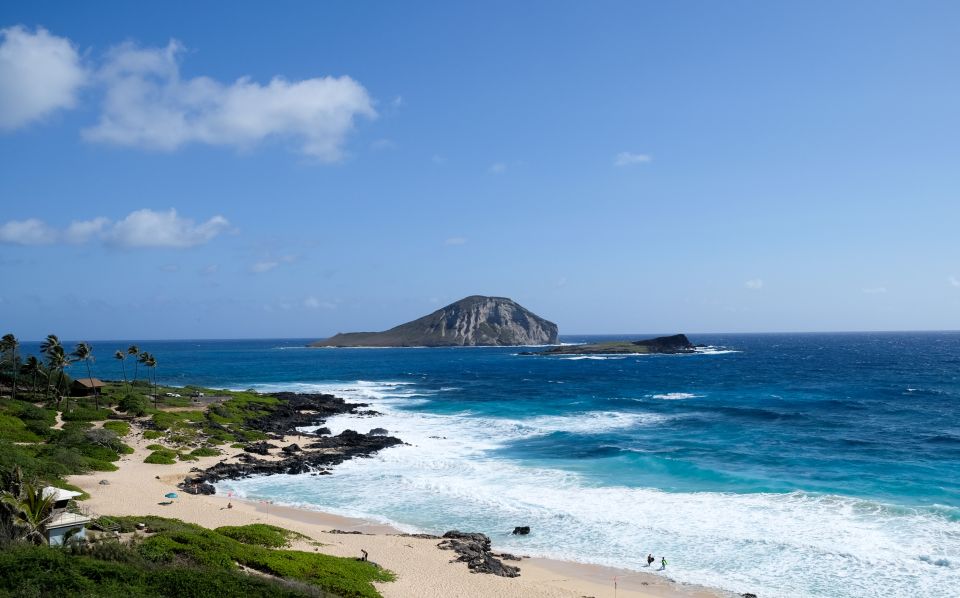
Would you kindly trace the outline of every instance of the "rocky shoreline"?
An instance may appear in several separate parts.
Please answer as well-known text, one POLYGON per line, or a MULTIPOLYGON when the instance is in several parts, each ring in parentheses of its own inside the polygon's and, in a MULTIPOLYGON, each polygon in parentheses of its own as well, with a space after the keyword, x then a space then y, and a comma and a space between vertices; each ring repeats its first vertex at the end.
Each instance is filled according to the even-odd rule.
POLYGON ((206 469, 194 468, 179 486, 183 491, 193 494, 215 494, 214 482, 264 475, 311 473, 317 475, 329 474, 329 469, 349 459, 360 457, 368 457, 381 450, 402 443, 400 439, 387 435, 384 430, 378 429, 368 435, 349 430, 332 437, 329 429, 321 427, 311 434, 299 433, 296 428, 322 425, 329 417, 346 414, 369 416, 379 415, 376 411, 365 409, 370 405, 363 403, 347 403, 344 399, 325 394, 304 394, 285 392, 270 395, 281 401, 268 415, 245 422, 243 427, 264 433, 268 439, 246 445, 234 464, 223 460, 206 469), (293 444, 280 448, 268 440, 281 440, 290 435, 298 435, 304 440, 303 445, 293 444))

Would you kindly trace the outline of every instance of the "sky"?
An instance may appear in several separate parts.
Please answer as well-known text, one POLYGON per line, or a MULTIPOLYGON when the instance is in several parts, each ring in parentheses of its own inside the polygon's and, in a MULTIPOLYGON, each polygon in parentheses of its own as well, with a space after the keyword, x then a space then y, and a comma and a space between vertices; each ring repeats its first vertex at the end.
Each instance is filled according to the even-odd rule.
POLYGON ((471 294, 508 296, 559 325, 562 334, 960 329, 960 2, 819 1, 733 2, 205 2, 7 2, 0 7, 0 327, 30 341, 54 332, 67 339, 319 338, 343 331, 386 329, 471 294))

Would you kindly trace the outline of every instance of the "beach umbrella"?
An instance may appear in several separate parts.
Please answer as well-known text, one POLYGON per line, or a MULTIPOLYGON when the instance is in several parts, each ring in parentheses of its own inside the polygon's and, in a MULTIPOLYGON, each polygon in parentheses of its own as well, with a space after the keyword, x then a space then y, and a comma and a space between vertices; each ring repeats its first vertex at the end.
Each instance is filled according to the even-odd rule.
POLYGON ((174 499, 178 497, 177 493, 172 492, 165 494, 165 498, 172 499, 174 499))

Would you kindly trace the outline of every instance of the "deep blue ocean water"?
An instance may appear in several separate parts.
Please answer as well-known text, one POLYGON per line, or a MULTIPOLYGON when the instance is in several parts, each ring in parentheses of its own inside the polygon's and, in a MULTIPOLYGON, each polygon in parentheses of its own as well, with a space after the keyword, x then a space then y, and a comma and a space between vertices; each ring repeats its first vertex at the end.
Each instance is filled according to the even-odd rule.
MULTIPOLYGON (((165 383, 241 389, 322 391, 368 402, 385 415, 375 418, 338 417, 327 424, 334 430, 384 427, 410 444, 340 466, 332 476, 279 476, 226 483, 221 489, 245 496, 377 519, 411 530, 438 532, 456 528, 488 532, 501 549, 641 569, 645 554, 667 555, 673 579, 774 596, 960 596, 960 333, 935 333, 690 335, 692 341, 712 347, 699 355, 555 357, 522 356, 516 348, 381 349, 306 349, 302 340, 208 341, 143 341, 138 344, 159 358, 158 378, 165 383), (534 533, 524 538, 509 535, 514 525, 530 525, 534 533)), ((97 342, 95 376, 120 378, 119 365, 109 356, 127 343, 97 342)), ((565 343, 623 337, 565 337, 565 343)))

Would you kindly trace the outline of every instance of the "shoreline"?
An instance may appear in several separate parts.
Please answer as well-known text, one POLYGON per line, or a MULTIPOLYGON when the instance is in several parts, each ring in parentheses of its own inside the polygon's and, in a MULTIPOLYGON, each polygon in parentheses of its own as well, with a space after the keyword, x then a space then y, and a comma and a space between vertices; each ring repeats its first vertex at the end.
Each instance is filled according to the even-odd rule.
MULTIPOLYGON (((384 598, 438 598, 488 596, 498 598, 570 598, 615 596, 622 598, 724 598, 736 595, 725 591, 680 583, 654 573, 538 557, 526 558, 513 563, 521 568, 521 577, 507 578, 469 572, 465 563, 450 562, 455 553, 436 548, 437 540, 412 537, 386 524, 328 513, 317 510, 248 500, 220 495, 190 495, 176 487, 195 467, 203 469, 223 460, 233 461, 242 449, 225 449, 223 455, 167 465, 146 464, 142 461, 150 451, 144 447, 154 441, 144 439, 138 427, 124 439, 136 450, 120 459, 117 471, 69 476, 68 481, 90 494, 90 498, 80 504, 97 515, 150 515, 174 518, 212 528, 228 525, 267 523, 302 533, 315 541, 294 541, 290 549, 310 551, 317 550, 336 556, 359 557, 361 548, 367 550, 372 560, 397 573, 397 581, 377 585, 384 598), (180 495, 171 505, 160 505, 164 494, 173 491, 180 495), (337 534, 330 530, 361 533, 337 534)), ((297 442, 297 436, 285 436, 283 441, 271 441, 281 446, 297 442)))

